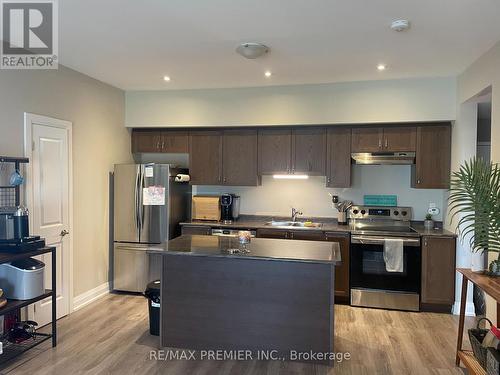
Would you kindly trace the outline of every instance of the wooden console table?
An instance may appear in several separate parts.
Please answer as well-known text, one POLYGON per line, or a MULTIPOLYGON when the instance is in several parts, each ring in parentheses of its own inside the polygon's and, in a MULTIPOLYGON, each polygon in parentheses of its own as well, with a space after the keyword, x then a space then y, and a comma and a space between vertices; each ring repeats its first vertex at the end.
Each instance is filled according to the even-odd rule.
POLYGON ((486 276, 486 275, 474 272, 469 269, 461 268, 457 268, 457 271, 463 276, 462 280, 461 299, 458 336, 457 342, 456 365, 459 366, 461 360, 471 374, 482 375, 486 375, 486 371, 481 367, 479 363, 473 355, 471 351, 462 350, 462 346, 464 325, 468 283, 469 281, 480 288, 497 302, 497 325, 500 325, 500 277, 495 278, 486 276))

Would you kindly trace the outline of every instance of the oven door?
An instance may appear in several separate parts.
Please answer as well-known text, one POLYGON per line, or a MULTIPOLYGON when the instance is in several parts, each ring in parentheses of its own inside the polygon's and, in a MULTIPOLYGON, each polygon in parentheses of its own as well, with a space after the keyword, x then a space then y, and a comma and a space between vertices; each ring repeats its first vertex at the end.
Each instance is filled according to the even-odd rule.
POLYGON ((383 255, 384 251, 384 237, 370 236, 354 235, 351 237, 350 258, 350 279, 351 289, 355 288, 372 289, 403 292, 420 293, 421 267, 421 247, 419 238, 402 238, 404 255, 403 262, 403 272, 387 272, 383 255))

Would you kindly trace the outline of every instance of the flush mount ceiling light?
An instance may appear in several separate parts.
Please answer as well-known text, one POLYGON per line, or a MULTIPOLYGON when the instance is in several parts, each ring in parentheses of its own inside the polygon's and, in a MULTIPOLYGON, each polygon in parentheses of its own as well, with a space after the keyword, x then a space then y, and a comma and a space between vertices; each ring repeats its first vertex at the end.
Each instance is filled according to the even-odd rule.
POLYGON ((246 58, 251 59, 255 59, 269 52, 269 48, 263 44, 259 43, 249 42, 247 43, 243 43, 239 45, 236 49, 236 52, 246 58))
POLYGON ((286 174, 280 175, 281 174, 277 174, 272 176, 274 177, 272 178, 277 179, 307 179, 310 177, 307 175, 290 175, 286 174))
POLYGON ((379 64, 378 63, 377 68, 379 71, 384 71, 386 69, 386 65, 384 64, 379 64))
POLYGON ((163 76, 164 81, 168 82, 172 79, 170 77, 165 75, 164 78, 163 76))
POLYGON ((271 77, 272 73, 271 71, 267 71, 264 73, 267 78, 271 77))
POLYGON ((409 20, 402 19, 400 20, 396 20, 391 23, 391 29, 395 31, 400 32, 408 30, 410 28, 410 24, 409 20))

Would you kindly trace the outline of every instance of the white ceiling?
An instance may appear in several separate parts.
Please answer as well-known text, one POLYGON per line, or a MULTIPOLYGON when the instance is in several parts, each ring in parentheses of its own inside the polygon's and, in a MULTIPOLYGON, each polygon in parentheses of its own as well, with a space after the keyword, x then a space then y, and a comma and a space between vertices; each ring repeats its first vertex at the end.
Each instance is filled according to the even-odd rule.
POLYGON ((500 39, 500 0, 226 0, 60 0, 59 5, 60 63, 103 81, 127 90, 148 89, 178 89, 278 85, 457 75, 500 39), (270 53, 259 60, 247 60, 235 53, 236 45, 246 41, 263 42, 271 48, 270 53), (409 18, 413 26, 407 33, 395 33, 389 27, 391 21, 400 18, 409 18), (379 72, 376 68, 378 63, 387 63, 387 71, 379 72), (265 78, 263 72, 268 69, 273 72, 272 78, 265 78), (163 82, 163 75, 171 76, 171 83, 163 82))

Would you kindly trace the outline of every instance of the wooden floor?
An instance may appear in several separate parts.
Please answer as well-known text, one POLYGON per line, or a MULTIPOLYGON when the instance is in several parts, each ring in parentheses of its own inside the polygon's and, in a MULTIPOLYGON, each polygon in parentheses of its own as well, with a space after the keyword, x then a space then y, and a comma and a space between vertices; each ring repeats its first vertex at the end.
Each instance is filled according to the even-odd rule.
MULTIPOLYGON (((337 306, 335 310, 336 352, 350 352, 351 359, 337 364, 332 368, 324 366, 292 362, 270 361, 193 361, 179 360, 167 361, 150 360, 150 351, 157 348, 159 339, 148 334, 147 302, 143 297, 111 294, 59 321, 59 345, 54 349, 44 343, 19 359, 0 373, 21 374, 150 374, 242 374, 251 375, 256 374, 400 374, 464 374, 463 370, 454 366, 456 338, 458 318, 448 314, 415 313, 337 306)), ((473 318, 468 318, 465 325, 473 325, 473 318)))

